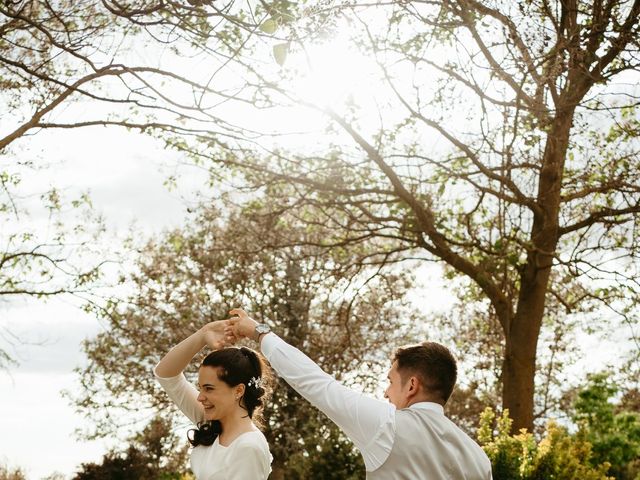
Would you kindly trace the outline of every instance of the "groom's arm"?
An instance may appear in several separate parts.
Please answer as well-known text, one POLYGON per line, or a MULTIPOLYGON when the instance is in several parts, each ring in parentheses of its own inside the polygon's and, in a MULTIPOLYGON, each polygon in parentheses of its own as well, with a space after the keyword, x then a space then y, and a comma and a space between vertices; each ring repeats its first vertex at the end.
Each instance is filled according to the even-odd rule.
POLYGON ((251 318, 241 309, 233 309, 230 313, 237 316, 229 319, 228 334, 238 337, 244 337, 256 340, 261 344, 261 350, 275 371, 291 385, 299 394, 324 413, 351 439, 362 454, 367 471, 377 470, 387 459, 392 449, 395 435, 395 407, 389 403, 366 396, 360 392, 347 388, 325 372, 301 351, 290 345, 273 333, 259 335, 256 331, 257 322, 251 318))
POLYGON ((296 348, 290 345, 273 333, 263 335, 260 341, 262 352, 276 372, 304 398, 328 416, 353 442, 362 453, 367 471, 372 471, 380 467, 389 456, 395 434, 395 407, 389 403, 378 400, 346 387, 325 372, 306 355, 296 348))

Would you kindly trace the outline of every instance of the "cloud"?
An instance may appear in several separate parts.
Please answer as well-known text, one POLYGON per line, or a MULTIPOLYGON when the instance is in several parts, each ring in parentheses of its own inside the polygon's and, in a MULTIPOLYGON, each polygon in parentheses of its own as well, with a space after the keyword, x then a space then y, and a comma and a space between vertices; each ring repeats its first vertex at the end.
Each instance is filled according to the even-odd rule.
POLYGON ((0 347, 16 359, 18 366, 11 371, 15 373, 58 373, 62 374, 72 372, 74 368, 83 364, 86 360, 81 350, 81 343, 84 339, 92 337, 100 331, 101 327, 95 318, 85 313, 76 306, 58 298, 44 302, 29 298, 19 304, 13 304, 11 309, 2 311, 0 347))

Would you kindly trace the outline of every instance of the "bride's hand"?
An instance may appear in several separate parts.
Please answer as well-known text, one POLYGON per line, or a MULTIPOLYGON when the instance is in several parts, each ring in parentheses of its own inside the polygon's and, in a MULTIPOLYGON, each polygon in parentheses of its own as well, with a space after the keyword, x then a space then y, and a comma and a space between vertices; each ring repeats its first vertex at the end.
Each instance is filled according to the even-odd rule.
POLYGON ((218 350, 236 342, 236 337, 228 332, 228 321, 224 320, 207 323, 207 324, 201 328, 201 333, 206 344, 211 350, 218 350))

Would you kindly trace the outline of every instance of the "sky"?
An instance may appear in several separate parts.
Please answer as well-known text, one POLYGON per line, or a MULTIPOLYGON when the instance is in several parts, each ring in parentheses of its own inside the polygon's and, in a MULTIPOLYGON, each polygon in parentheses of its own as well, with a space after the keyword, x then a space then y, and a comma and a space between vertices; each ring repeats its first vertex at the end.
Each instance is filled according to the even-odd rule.
MULTIPOLYGON (((0 374, 0 464, 23 468, 29 479, 39 479, 56 472, 71 475, 80 463, 100 460, 107 449, 112 446, 110 442, 77 440, 73 430, 85 427, 87 421, 77 415, 61 391, 78 389, 74 367, 82 365, 85 359, 80 350, 81 341, 98 333, 101 327, 97 320, 79 309, 77 303, 68 298, 55 298, 46 302, 29 299, 21 299, 0 305, 0 327, 20 338, 9 351, 19 362, 18 366, 0 374)), ((165 167, 172 157, 152 140, 115 130, 93 128, 70 132, 44 132, 30 139, 27 155, 46 160, 55 166, 36 175, 46 175, 44 182, 64 187, 67 193, 89 189, 94 208, 104 215, 111 236, 125 236, 133 222, 139 231, 149 235, 180 224, 184 215, 185 204, 178 194, 167 190, 163 185, 168 173, 165 167)))

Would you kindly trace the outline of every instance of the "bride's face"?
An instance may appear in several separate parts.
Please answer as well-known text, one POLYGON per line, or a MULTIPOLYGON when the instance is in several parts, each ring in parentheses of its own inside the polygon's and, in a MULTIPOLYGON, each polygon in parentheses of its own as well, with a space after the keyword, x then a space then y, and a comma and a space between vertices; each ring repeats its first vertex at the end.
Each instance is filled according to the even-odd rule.
POLYGON ((239 406, 243 385, 232 387, 227 384, 218 378, 218 372, 220 367, 202 366, 199 371, 198 379, 199 393, 197 399, 203 405, 205 420, 223 420, 236 412, 239 406))

